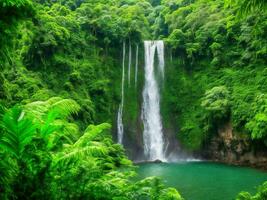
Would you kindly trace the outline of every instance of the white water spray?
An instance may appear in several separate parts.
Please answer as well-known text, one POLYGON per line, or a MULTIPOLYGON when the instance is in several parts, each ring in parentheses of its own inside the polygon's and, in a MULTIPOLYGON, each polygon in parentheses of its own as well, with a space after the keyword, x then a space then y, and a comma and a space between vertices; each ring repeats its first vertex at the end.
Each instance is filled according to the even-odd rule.
POLYGON ((135 88, 137 86, 137 82, 138 70, 138 66, 139 62, 138 64, 138 59, 139 47, 137 43, 136 48, 136 55, 135 70, 135 88))
POLYGON ((166 160, 164 154, 164 142, 163 138, 162 125, 160 113, 160 100, 159 89, 158 84, 155 77, 154 63, 155 55, 156 50, 157 50, 159 61, 159 66, 162 76, 164 73, 164 46, 163 41, 144 41, 145 51, 145 83, 143 93, 142 118, 144 126, 143 138, 144 144, 144 153, 147 159, 152 161, 157 159, 162 160, 166 160))
POLYGON ((119 106, 117 118, 117 129, 118 139, 118 143, 122 144, 123 142, 123 137, 124 129, 122 117, 123 117, 124 100, 124 87, 125 77, 124 73, 125 69, 125 42, 123 42, 123 51, 122 68, 122 73, 121 90, 121 104, 119 106))

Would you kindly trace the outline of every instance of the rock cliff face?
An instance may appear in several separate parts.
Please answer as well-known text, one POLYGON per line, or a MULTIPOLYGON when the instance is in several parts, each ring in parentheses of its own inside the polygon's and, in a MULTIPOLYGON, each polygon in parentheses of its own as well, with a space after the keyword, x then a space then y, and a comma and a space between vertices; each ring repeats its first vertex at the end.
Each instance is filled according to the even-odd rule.
POLYGON ((211 139, 204 149, 202 156, 206 159, 237 165, 243 165, 255 167, 265 169, 267 169, 267 148, 263 149, 258 147, 261 146, 262 148, 262 144, 260 145, 255 142, 250 140, 247 136, 234 132, 231 123, 228 123, 218 129, 218 134, 211 139))

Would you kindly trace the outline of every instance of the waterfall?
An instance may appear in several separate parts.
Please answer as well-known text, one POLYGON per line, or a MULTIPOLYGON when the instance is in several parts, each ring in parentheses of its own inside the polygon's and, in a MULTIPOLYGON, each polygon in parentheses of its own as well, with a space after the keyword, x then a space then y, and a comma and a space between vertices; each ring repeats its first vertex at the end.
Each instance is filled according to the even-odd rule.
POLYGON ((118 143, 122 144, 123 140, 123 137, 124 129, 122 117, 123 117, 124 98, 124 83, 125 79, 124 75, 125 67, 125 42, 123 42, 123 50, 122 67, 122 73, 121 90, 121 104, 119 106, 117 118, 117 129, 118 139, 118 143))
POLYGON ((130 87, 131 75, 131 61, 132 57, 131 46, 131 42, 129 42, 129 53, 128 68, 128 84, 130 87))
POLYGON ((138 50, 139 52, 139 47, 137 43, 136 48, 136 55, 135 70, 135 88, 137 86, 137 82, 138 70, 138 52, 139 54, 138 50))
POLYGON ((158 84, 155 77, 154 62, 156 49, 157 51, 160 71, 163 76, 164 70, 164 46, 163 41, 144 41, 145 51, 145 83, 143 91, 142 117, 144 128, 143 134, 144 148, 144 154, 148 160, 165 160, 164 155, 164 142, 163 138, 162 125, 160 113, 160 97, 158 84))

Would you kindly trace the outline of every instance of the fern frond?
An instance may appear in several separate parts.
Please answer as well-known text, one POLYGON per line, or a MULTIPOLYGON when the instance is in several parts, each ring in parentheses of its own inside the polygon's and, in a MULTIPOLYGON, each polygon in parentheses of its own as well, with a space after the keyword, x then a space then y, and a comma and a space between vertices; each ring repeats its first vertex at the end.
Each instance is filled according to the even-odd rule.
POLYGON ((24 106, 24 110, 28 116, 34 118, 34 122, 39 125, 39 130, 40 134, 46 141, 49 149, 53 148, 53 147, 59 139, 63 137, 70 143, 72 143, 77 140, 77 136, 78 128, 70 125, 65 119, 72 114, 76 114, 80 110, 80 106, 73 100, 69 99, 63 99, 59 97, 53 97, 45 101, 38 101, 30 103, 24 106), (71 131, 70 129, 71 126, 71 131))
POLYGON ((66 117, 72 114, 77 114, 80 109, 79 103, 78 105, 77 102, 71 99, 62 99, 56 102, 51 105, 51 109, 56 110, 59 112, 60 112, 61 117, 66 117))
POLYGON ((73 164, 80 160, 88 160, 88 156, 91 160, 96 158, 93 157, 105 155, 107 154, 107 150, 102 146, 86 146, 88 147, 78 148, 71 148, 71 151, 62 155, 58 155, 55 157, 53 165, 55 166, 58 165, 64 165, 73 164))
POLYGON ((99 158, 104 156, 108 156, 109 150, 103 143, 103 142, 94 141, 97 137, 101 136, 106 130, 110 129, 110 125, 108 124, 101 124, 97 126, 92 125, 87 128, 83 136, 80 137, 74 144, 64 148, 66 150, 65 151, 58 154, 54 157, 54 165, 59 165, 63 164, 67 165, 71 163, 73 164, 74 163, 80 160, 88 160, 88 158, 93 159, 99 158))
POLYGON ((23 108, 25 112, 29 115, 30 115, 35 118, 39 121, 42 121, 42 117, 47 113, 49 109, 49 105, 46 102, 42 101, 36 101, 25 105, 23 108))
POLYGON ((61 126, 57 124, 55 124, 55 121, 59 114, 57 113, 59 112, 53 111, 49 111, 43 118, 43 123, 40 124, 40 133, 42 137, 46 138, 52 133, 57 131, 61 129, 61 126))
POLYGON ((6 109, 1 103, 0 105, 0 119, 1 119, 6 111, 6 109))
POLYGON ((61 139, 61 143, 74 144, 78 139, 80 137, 79 128, 77 125, 77 124, 72 123, 68 123, 67 121, 59 119, 57 119, 45 126, 43 124, 41 131, 43 138, 47 133, 47 136, 49 136, 47 145, 48 149, 51 149, 56 146, 59 142, 61 139))
POLYGON ((1 197, 4 199, 8 199, 3 197, 3 193, 8 192, 12 192, 11 186, 12 188, 12 183, 16 177, 18 170, 17 162, 9 156, 7 154, 1 153, 0 156, 0 191, 1 189, 0 197, 1 197))
POLYGON ((77 124, 73 123, 65 123, 63 129, 63 134, 65 138, 66 136, 71 143, 69 144, 72 144, 78 140, 81 135, 79 131, 79 128, 77 124))
POLYGON ((57 118, 63 118, 67 117, 72 114, 77 114, 80 109, 79 103, 78 105, 77 102, 71 99, 63 99, 59 97, 53 97, 45 101, 38 101, 27 104, 24 107, 25 112, 39 119, 41 118, 49 112, 53 112, 53 114, 57 113, 57 118))
POLYGON ((53 97, 49 98, 46 102, 48 105, 52 105, 59 101, 63 100, 62 99, 61 97, 53 97))
POLYGON ((102 135, 102 137, 104 133, 111 128, 111 125, 107 123, 102 123, 104 124, 96 125, 98 126, 92 125, 88 126, 86 130, 85 131, 84 135, 74 144, 75 147, 84 146, 89 142, 94 140, 97 137, 102 135))
POLYGON ((0 148, 1 148, 5 151, 13 155, 18 159, 23 152, 26 145, 29 144, 33 137, 36 131, 36 127, 32 122, 30 119, 26 118, 24 114, 25 114, 20 107, 15 106, 6 112, 3 117, 1 124, 4 130, 4 134, 2 137, 0 141, 0 148))

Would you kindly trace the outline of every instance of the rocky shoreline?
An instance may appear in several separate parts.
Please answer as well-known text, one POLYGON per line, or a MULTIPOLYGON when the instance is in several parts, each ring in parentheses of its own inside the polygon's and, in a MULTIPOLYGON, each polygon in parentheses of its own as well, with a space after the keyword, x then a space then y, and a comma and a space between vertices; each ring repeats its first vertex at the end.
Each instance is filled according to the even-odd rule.
POLYGON ((267 149, 261 149, 258 147, 263 146, 256 143, 249 138, 244 135, 234 132, 231 124, 227 123, 222 127, 218 129, 218 134, 211 139, 209 143, 200 154, 202 158, 209 160, 222 163, 241 166, 246 166, 264 170, 267 170, 267 149))
MULTIPOLYGON (((267 149, 259 149, 264 145, 256 143, 246 136, 239 133, 235 133, 231 124, 228 123, 218 129, 218 134, 213 137, 204 147, 201 151, 195 152, 193 157, 204 161, 211 162, 221 163, 229 165, 249 167, 261 170, 267 171, 267 149)), ((160 160, 148 161, 140 160, 138 161, 134 161, 134 164, 155 163, 165 163, 160 160)))

